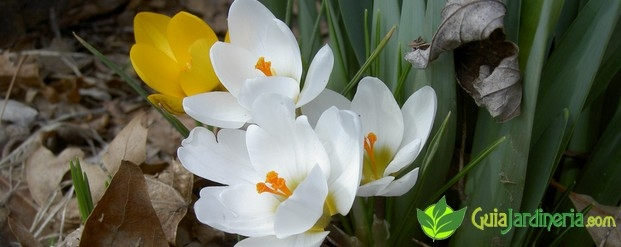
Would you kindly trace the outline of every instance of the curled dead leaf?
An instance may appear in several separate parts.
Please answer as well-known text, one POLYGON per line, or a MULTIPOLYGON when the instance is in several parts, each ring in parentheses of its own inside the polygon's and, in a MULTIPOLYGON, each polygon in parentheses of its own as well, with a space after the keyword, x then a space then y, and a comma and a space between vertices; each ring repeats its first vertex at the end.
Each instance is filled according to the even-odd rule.
POLYGON ((483 105, 495 119, 501 122, 507 121, 520 114, 520 108, 522 93, 521 79, 517 57, 518 53, 518 47, 510 41, 506 41, 503 31, 503 21, 506 9, 503 3, 497 0, 453 0, 447 2, 442 12, 443 20, 429 44, 419 39, 412 43, 412 51, 405 55, 405 59, 411 63, 415 68, 422 69, 426 68, 430 62, 438 58, 441 53, 453 50, 455 51, 455 66, 458 82, 463 89, 470 94, 479 106, 483 105))

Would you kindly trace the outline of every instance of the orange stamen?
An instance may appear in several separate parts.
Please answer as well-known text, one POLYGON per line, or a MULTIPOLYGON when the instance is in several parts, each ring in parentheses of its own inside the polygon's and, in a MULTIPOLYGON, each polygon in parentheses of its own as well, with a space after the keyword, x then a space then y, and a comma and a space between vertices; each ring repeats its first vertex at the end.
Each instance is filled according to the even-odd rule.
POLYGON ((260 193, 267 192, 278 195, 282 196, 287 197, 291 196, 292 194, 291 190, 287 187, 285 178, 280 178, 275 171, 271 171, 266 174, 266 178, 265 182, 260 182, 256 184, 257 192, 260 193))
POLYGON ((269 61, 265 61, 265 59, 264 57, 260 57, 255 66, 255 68, 259 70, 265 74, 267 76, 271 76, 273 75, 271 67, 271 62, 269 61))
POLYGON ((374 152, 374 145, 377 140, 377 136, 372 132, 368 132, 370 133, 364 139, 364 148, 371 163, 372 172, 375 177, 379 177, 374 152))

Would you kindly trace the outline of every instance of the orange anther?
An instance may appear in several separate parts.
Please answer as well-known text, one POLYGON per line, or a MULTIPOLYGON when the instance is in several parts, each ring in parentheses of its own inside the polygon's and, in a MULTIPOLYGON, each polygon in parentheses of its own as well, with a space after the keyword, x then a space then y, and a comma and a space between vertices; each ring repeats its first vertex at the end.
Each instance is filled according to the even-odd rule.
POLYGON ((377 136, 372 132, 369 132, 367 136, 367 137, 364 138, 364 148, 371 164, 371 169, 375 177, 379 177, 379 172, 377 169, 377 167, 375 159, 374 149, 374 145, 377 140, 377 136))
POLYGON ((273 75, 271 67, 271 62, 269 61, 265 61, 265 59, 264 57, 260 57, 255 66, 255 68, 259 70, 265 74, 267 76, 271 76, 273 75))
POLYGON ((266 174, 266 178, 265 183, 261 182, 256 184, 257 192, 260 193, 267 192, 281 196, 288 197, 292 194, 291 190, 287 187, 285 178, 280 178, 277 172, 271 171, 266 174))

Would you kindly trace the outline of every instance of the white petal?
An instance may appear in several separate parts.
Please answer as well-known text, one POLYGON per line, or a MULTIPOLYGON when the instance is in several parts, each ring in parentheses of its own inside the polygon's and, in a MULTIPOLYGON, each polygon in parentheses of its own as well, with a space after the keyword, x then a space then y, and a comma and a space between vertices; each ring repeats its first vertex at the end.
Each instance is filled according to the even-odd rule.
POLYGON ((324 175, 319 166, 315 166, 308 175, 305 180, 300 183, 291 196, 281 203, 276 212, 274 224, 275 237, 282 238, 306 232, 315 225, 318 219, 322 216, 325 200, 328 194, 328 186, 324 175))
POLYGON ((197 127, 190 132, 189 137, 183 140, 181 146, 178 150, 178 156, 184 167, 194 174, 212 181, 228 185, 242 183, 254 183, 262 179, 260 175, 256 173, 250 162, 246 148, 245 141, 245 131, 239 130, 227 129, 219 130, 217 143, 213 132, 201 127, 197 127))
POLYGON ((369 197, 379 195, 380 191, 383 191, 394 179, 395 178, 391 176, 387 176, 382 178, 381 178, 360 186, 357 192, 357 196, 365 197, 369 197))
POLYGON ((319 95, 325 88, 327 84, 331 74, 333 67, 334 61, 334 57, 332 51, 328 45, 324 45, 317 53, 313 59, 308 70, 307 77, 306 75, 304 86, 300 94, 300 97, 296 103, 296 107, 299 107, 305 105, 319 95))
POLYGON ((274 210, 280 202, 275 196, 265 193, 261 194, 257 193, 256 188, 252 185, 241 185, 222 187, 206 187, 201 190, 200 197, 195 203, 194 208, 197 218, 201 222, 223 231, 249 236, 262 236, 274 234, 274 210))
POLYGON ((324 89, 320 94, 311 101, 301 107, 302 113, 307 116, 312 126, 316 126, 317 121, 323 112, 329 108, 334 106, 341 110, 345 110, 350 109, 351 102, 346 98, 340 94, 336 92, 329 89, 324 89))
POLYGON ((249 156, 252 164, 257 172, 264 175, 271 171, 278 172, 279 176, 285 178, 289 183, 291 178, 297 178, 306 176, 307 172, 296 165, 295 149, 292 145, 292 142, 272 135, 263 129, 256 125, 250 125, 247 130, 247 134, 246 138, 249 156))
POLYGON ((299 95, 299 87, 298 82, 291 78, 278 76, 271 76, 269 77, 257 77, 246 80, 239 93, 238 98, 240 104, 247 109, 251 109, 255 100, 260 96, 266 94, 277 94, 285 96, 294 100, 299 95))
POLYGON ((297 81, 298 87, 300 83, 302 71, 302 64, 299 46, 294 35, 287 25, 278 19, 273 19, 267 30, 267 33, 264 40, 259 40, 257 45, 262 45, 257 52, 257 55, 265 57, 265 61, 270 61, 271 65, 277 76, 282 76, 289 77, 297 81))
POLYGON ((269 133, 275 133, 284 132, 285 135, 293 135, 293 124, 295 120, 295 112, 293 100, 286 96, 275 94, 264 94, 258 96, 254 101, 252 107, 252 115, 254 122, 269 133))
POLYGON ((183 107, 187 114, 198 121, 210 125, 225 128, 239 128, 251 120, 250 112, 239 104, 234 96, 227 92, 210 92, 191 96, 190 96, 183 99, 183 107))
POLYGON ((419 168, 417 167, 400 178, 395 180, 391 183, 378 194, 380 196, 400 196, 408 192, 415 185, 417 181, 418 173, 419 168))
POLYGON ((273 19, 276 19, 274 15, 264 6, 259 2, 255 0, 238 0, 233 2, 229 10, 228 20, 229 36, 232 44, 243 47, 253 52, 257 50, 257 47, 261 45, 256 41, 266 39, 267 32, 266 31, 273 19))
POLYGON ((385 170, 383 176, 386 176, 399 171, 405 167, 411 164, 417 157, 421 149, 421 145, 420 139, 416 139, 411 142, 403 146, 398 150, 393 159, 388 165, 385 170))
POLYGON ((434 89, 428 86, 424 86, 409 97, 402 107, 402 112, 406 128, 404 132, 404 142, 407 143, 415 139, 420 138, 422 143, 421 148, 426 142, 432 128, 437 108, 437 99, 434 89))
MULTIPOLYGON (((332 164, 322 142, 317 135, 315 131, 308 122, 306 116, 301 116, 296 119, 294 135, 295 141, 293 146, 295 147, 296 166, 301 169, 309 171, 316 166, 319 166, 327 179, 330 175, 333 167, 338 168, 332 164)), ((295 177, 291 179, 299 179, 301 178, 295 177)))
POLYGON ((220 42, 216 42, 210 50, 210 57, 214 71, 223 85, 224 85, 231 94, 237 97, 246 79, 257 77, 262 77, 265 75, 255 68, 258 58, 260 57, 244 48, 233 45, 229 43, 220 42))
POLYGON ((299 247, 320 247, 326 237, 330 233, 327 231, 322 232, 309 232, 302 234, 295 235, 285 238, 280 239, 275 236, 255 237, 245 239, 237 243, 235 247, 299 247))
POLYGON ((316 126, 315 130, 322 142, 330 158, 331 170, 330 176, 328 180, 331 201, 335 203, 336 211, 343 215, 347 214, 351 208, 360 181, 362 161, 362 136, 360 122, 356 114, 350 111, 339 110, 333 107, 324 112, 321 116, 316 126))
POLYGON ((377 137, 376 148, 380 148, 384 147, 388 148, 393 155, 399 147, 403 137, 404 125, 402 113, 393 95, 385 84, 380 80, 374 77, 365 77, 360 82, 356 93, 352 101, 351 107, 352 111, 358 113, 361 117, 363 132, 365 136, 370 132, 374 132, 377 137))

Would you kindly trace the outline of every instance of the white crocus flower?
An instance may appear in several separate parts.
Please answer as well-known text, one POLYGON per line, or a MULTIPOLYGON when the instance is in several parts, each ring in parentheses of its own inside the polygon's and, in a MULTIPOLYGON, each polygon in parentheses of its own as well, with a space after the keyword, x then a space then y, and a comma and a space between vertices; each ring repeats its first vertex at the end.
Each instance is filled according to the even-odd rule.
POLYGON ((207 124, 227 128, 238 128, 252 121, 251 109, 254 101, 261 95, 268 93, 275 93, 286 96, 294 100, 296 109, 309 102, 322 92, 327 84, 334 62, 333 54, 329 46, 325 46, 318 51, 310 65, 304 84, 304 88, 300 90, 302 71, 302 64, 299 46, 294 35, 287 25, 278 19, 264 6, 255 0, 237 0, 232 3, 229 11, 228 20, 230 43, 216 42, 209 51, 214 70, 216 74, 228 92, 213 92, 201 94, 185 98, 183 104, 186 113, 195 119, 207 124))
POLYGON ((401 109, 394 98, 391 92, 381 80, 373 77, 365 77, 360 82, 356 94, 351 102, 341 95, 327 89, 311 103, 302 108, 302 112, 308 115, 311 120, 330 105, 335 105, 341 109, 350 109, 360 115, 364 137, 364 148, 365 152, 361 185, 358 191, 358 196, 400 196, 407 192, 415 185, 418 175, 418 167, 404 174, 410 164, 416 159, 427 140, 435 117, 437 101, 435 91, 429 86, 423 87, 410 96, 401 109), (402 175, 397 180, 396 175, 402 175))
POLYGON ((329 108, 319 119, 314 130, 308 122, 306 116, 295 117, 295 108, 292 100, 282 95, 268 94, 258 98, 253 105, 253 119, 256 124, 249 125, 246 131, 237 129, 221 129, 216 137, 211 131, 201 127, 193 129, 178 151, 179 160, 191 173, 224 185, 203 188, 194 207, 198 220, 220 230, 250 237, 238 243, 237 246, 319 246, 329 232, 323 230, 329 223, 330 217, 338 213, 346 215, 351 208, 360 181, 363 152, 360 121, 354 112, 329 108))

